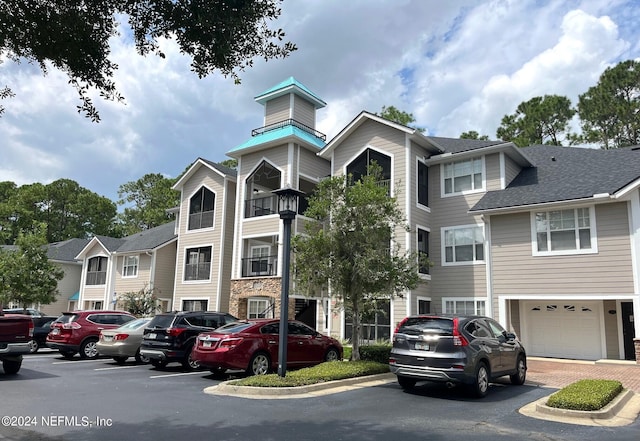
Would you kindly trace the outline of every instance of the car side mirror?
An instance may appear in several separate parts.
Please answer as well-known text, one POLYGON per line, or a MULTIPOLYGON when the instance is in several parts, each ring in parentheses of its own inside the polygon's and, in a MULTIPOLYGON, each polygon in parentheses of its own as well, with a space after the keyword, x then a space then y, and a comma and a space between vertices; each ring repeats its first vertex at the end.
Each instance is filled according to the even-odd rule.
POLYGON ((517 336, 513 333, 506 332, 508 333, 505 333, 506 340, 509 341, 513 340, 517 340, 517 336))

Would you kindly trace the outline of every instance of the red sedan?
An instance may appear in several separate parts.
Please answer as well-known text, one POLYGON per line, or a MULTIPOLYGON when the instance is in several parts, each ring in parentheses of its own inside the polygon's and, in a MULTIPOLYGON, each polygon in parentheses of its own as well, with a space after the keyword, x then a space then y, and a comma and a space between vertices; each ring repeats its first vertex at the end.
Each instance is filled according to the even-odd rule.
MULTIPOLYGON (((227 324, 212 332, 200 334, 192 351, 192 359, 217 374, 222 374, 228 369, 242 369, 251 375, 265 374, 277 370, 279 339, 279 319, 250 319, 227 324)), ((288 328, 287 368, 301 367, 315 365, 323 362, 342 359, 343 349, 341 343, 334 338, 322 334, 301 322, 289 320, 288 328)))

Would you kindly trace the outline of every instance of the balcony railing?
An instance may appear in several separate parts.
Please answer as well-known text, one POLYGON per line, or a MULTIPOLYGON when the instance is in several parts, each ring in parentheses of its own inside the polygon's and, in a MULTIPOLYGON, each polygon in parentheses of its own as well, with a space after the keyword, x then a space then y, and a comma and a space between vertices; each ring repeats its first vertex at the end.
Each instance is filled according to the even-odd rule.
POLYGON ((270 195, 270 196, 245 200, 245 218, 249 218, 268 215, 277 214, 277 195, 270 195))
POLYGON ((88 285, 104 285, 106 282, 106 271, 101 271, 93 272, 89 271, 91 272, 87 272, 85 284, 88 285))
POLYGON ((277 274, 277 255, 273 255, 269 256, 242 258, 242 277, 273 276, 277 274))
POLYGON ((293 119, 288 119, 282 121, 258 128, 252 130, 251 135, 256 136, 270 131, 279 129, 290 125, 302 130, 326 142, 326 135, 293 119))
POLYGON ((213 219, 214 211, 207 211, 205 212, 194 213, 189 215, 189 230, 192 230, 205 228, 209 228, 213 226, 213 219))
POLYGON ((208 280, 210 277, 210 271, 211 267, 209 262, 202 263, 190 264, 185 264, 185 269, 184 280, 188 281, 201 280, 208 280))

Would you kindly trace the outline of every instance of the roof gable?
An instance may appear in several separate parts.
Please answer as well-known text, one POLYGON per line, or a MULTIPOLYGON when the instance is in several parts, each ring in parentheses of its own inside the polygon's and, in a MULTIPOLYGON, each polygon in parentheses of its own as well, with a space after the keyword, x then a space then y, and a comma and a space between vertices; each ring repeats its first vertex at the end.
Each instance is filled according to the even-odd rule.
POLYGON ((204 166, 222 177, 228 177, 235 180, 237 176, 237 171, 217 163, 201 158, 197 158, 188 170, 180 178, 173 186, 172 189, 177 190, 181 189, 188 180, 196 173, 198 169, 204 166))

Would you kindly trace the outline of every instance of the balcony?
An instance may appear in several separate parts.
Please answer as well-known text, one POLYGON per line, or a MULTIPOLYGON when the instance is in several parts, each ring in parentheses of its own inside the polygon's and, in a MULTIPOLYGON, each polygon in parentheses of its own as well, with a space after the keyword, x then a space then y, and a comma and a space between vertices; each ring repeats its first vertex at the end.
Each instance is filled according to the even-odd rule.
POLYGON ((205 211, 203 212, 194 213, 189 215, 189 224, 188 229, 191 230, 206 228, 210 228, 213 226, 214 212, 212 211, 205 211))
POLYGON ((245 218, 249 218, 277 214, 277 195, 271 195, 269 196, 245 200, 245 218))
POLYGON ((273 276, 277 275, 277 255, 270 255, 272 256, 267 256, 244 258, 242 260, 242 277, 250 277, 273 276))
POLYGON ((266 133, 270 131, 277 130, 283 128, 287 126, 292 126, 297 128, 313 136, 322 140, 322 141, 326 141, 326 135, 320 132, 293 119, 288 119, 252 130, 251 135, 253 137, 266 133))

